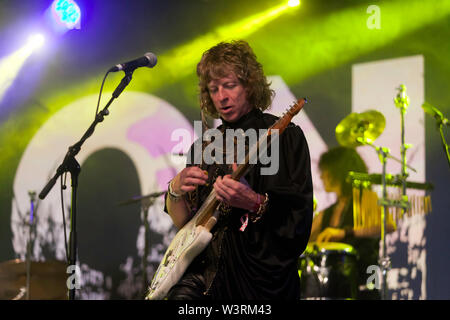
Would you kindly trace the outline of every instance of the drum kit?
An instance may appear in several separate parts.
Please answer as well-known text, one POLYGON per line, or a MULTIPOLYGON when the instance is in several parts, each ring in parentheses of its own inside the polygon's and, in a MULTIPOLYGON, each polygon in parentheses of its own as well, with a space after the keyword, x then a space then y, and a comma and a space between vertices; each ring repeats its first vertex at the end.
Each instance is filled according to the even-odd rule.
POLYGON ((357 264, 357 252, 351 245, 342 243, 330 242, 318 243, 314 242, 310 242, 299 260, 298 267, 298 272, 301 279, 301 295, 303 299, 356 299, 358 287, 357 279, 358 275, 357 264))
POLYGON ((28 192, 30 200, 30 206, 29 217, 24 217, 19 213, 21 217, 21 224, 28 228, 28 237, 26 245, 25 260, 15 259, 0 263, 0 300, 63 300, 67 299, 67 287, 66 282, 68 275, 66 272, 68 265, 64 262, 55 260, 43 261, 32 261, 31 256, 33 236, 37 220, 36 213, 38 205, 36 198, 36 192, 28 192))
MULTIPOLYGON (((382 174, 369 174, 357 172, 349 172, 347 180, 353 184, 353 205, 354 229, 377 226, 381 229, 381 236, 379 260, 379 269, 381 273, 381 284, 379 288, 380 297, 384 300, 388 298, 387 273, 390 268, 390 260, 386 252, 386 237, 387 223, 394 223, 404 216, 410 216, 416 214, 425 214, 431 212, 431 201, 430 196, 406 196, 406 189, 432 190, 433 186, 428 183, 422 183, 407 181, 408 174, 407 169, 417 171, 406 163, 406 151, 409 146, 405 144, 404 116, 409 103, 409 98, 406 94, 406 89, 405 85, 400 85, 394 102, 401 114, 401 159, 392 156, 388 148, 376 146, 374 142, 384 131, 386 124, 384 115, 376 110, 370 110, 360 113, 351 113, 340 122, 335 129, 336 139, 341 146, 353 148, 361 146, 370 146, 375 150, 382 164, 382 174), (387 158, 401 163, 401 172, 398 176, 386 173, 386 166, 387 158), (387 186, 393 186, 401 189, 401 195, 395 199, 388 199, 387 186), (377 194, 369 188, 373 185, 380 185, 382 195, 379 199, 377 194)), ((302 299, 356 299, 358 287, 355 271, 358 253, 351 245, 342 243, 317 243, 311 242, 299 260, 299 273, 302 285, 302 299)))
POLYGON ((32 262, 28 263, 18 259, 0 263, 0 300, 62 300, 67 299, 67 288, 66 284, 67 276, 65 263, 60 261, 32 262), (32 272, 27 271, 28 269, 32 272))

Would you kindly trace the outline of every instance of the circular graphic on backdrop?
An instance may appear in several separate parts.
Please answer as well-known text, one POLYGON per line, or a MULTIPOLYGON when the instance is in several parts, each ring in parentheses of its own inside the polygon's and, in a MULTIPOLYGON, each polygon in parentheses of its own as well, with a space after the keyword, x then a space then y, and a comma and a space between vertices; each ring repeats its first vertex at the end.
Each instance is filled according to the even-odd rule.
MULTIPOLYGON (((191 141, 186 141, 185 146, 171 140, 172 132, 181 128, 191 132, 192 142, 195 137, 191 124, 176 108, 165 101, 146 93, 127 91, 109 107, 110 114, 97 126, 93 135, 85 142, 76 158, 81 166, 77 216, 89 217, 101 214, 103 219, 110 218, 109 227, 100 228, 98 223, 94 224, 99 233, 112 233, 111 224, 119 226, 128 220, 122 216, 109 215, 94 205, 89 206, 79 202, 89 198, 92 203, 100 193, 99 188, 107 188, 114 205, 131 198, 166 190, 168 181, 185 165, 179 161, 173 161, 172 152, 177 145, 181 152, 187 153, 191 141), (129 172, 130 179, 114 180, 114 176, 120 176, 124 172, 129 172), (103 179, 105 183, 96 183, 97 178, 103 179)), ((61 163, 69 147, 78 141, 93 121, 97 95, 90 95, 73 102, 54 114, 38 131, 28 145, 19 164, 14 181, 14 197, 12 201, 11 226, 13 234, 13 248, 18 258, 25 259, 31 207, 31 193, 39 194, 61 163)), ((141 222, 144 215, 138 204, 130 207, 134 227, 124 227, 130 234, 122 232, 107 236, 126 237, 122 243, 134 243, 134 248, 129 248, 130 256, 125 255, 127 248, 116 248, 120 243, 120 239, 114 239, 111 247, 105 248, 106 242, 92 243, 88 246, 82 245, 84 252, 79 251, 82 287, 92 289, 80 291, 82 299, 134 298, 142 288, 139 281, 142 277, 141 262, 144 252, 144 224, 137 225, 136 210, 141 222), (111 261, 112 265, 94 266, 83 262, 83 257, 98 257, 99 262, 102 255, 109 256, 105 261, 111 261), (114 283, 114 279, 100 270, 120 270, 122 283, 114 283), (118 291, 111 294, 112 286, 118 291), (122 257, 110 257, 116 253, 122 257)), ((59 180, 43 201, 38 199, 34 204, 34 229, 32 233, 32 260, 66 259, 60 189, 59 180)), ((147 273, 151 276, 175 232, 171 219, 163 212, 163 198, 159 196, 147 212, 150 229, 147 273)), ((70 186, 70 174, 66 182, 68 188, 63 194, 66 215, 67 233, 69 232, 70 186)), ((81 244, 83 231, 77 227, 81 244)), ((86 220, 81 225, 89 225, 86 220)))

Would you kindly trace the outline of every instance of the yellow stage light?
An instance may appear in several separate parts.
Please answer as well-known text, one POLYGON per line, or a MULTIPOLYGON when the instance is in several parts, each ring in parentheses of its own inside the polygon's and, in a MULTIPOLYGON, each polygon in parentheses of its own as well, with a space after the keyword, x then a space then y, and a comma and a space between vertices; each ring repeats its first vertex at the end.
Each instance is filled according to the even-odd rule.
POLYGON ((43 34, 34 34, 29 37, 26 44, 21 48, 17 50, 8 56, 0 60, 0 75, 2 75, 0 78, 0 102, 4 96, 8 89, 12 84, 26 61, 35 49, 41 48, 45 40, 43 34))

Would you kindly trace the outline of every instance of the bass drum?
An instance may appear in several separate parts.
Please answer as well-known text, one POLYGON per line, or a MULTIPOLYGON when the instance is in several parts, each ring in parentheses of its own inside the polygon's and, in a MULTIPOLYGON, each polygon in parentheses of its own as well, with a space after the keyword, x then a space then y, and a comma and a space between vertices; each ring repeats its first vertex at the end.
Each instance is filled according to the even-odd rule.
POLYGON ((298 266, 298 271, 301 281, 301 299, 356 299, 358 290, 357 252, 353 247, 347 244, 334 242, 320 243, 310 242, 304 253, 300 256, 298 266))

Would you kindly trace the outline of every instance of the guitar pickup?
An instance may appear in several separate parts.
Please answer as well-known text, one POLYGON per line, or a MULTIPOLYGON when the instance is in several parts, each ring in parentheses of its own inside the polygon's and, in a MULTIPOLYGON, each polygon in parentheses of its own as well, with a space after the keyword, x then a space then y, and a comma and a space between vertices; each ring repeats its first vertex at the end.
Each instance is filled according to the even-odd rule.
POLYGON ((169 250, 171 251, 168 251, 165 257, 165 259, 163 263, 164 266, 167 266, 169 262, 169 259, 172 254, 173 250, 169 250))

